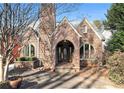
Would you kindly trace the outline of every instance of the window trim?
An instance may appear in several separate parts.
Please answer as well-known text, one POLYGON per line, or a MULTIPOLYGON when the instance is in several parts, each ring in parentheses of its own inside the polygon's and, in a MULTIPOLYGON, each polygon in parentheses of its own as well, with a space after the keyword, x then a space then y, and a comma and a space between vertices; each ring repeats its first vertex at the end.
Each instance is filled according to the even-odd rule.
POLYGON ((93 55, 94 54, 96 53, 96 51, 92 44, 91 44, 87 42, 85 42, 82 47, 83 47, 83 57, 80 58, 80 60, 95 60, 95 55, 94 58, 91 57, 91 45, 93 47, 94 51, 93 55), (85 57, 85 45, 88 44, 89 45, 88 49, 89 47, 89 53, 88 51, 89 55, 88 53, 88 58, 85 57))
POLYGON ((35 46, 33 44, 29 44, 25 46, 24 46, 22 50, 23 50, 23 56, 25 57, 35 57, 36 55, 36 50, 35 46), (31 55, 32 49, 31 51, 31 46, 33 46, 34 48, 34 55, 33 56, 31 55), (28 56, 26 54, 26 47, 28 47, 28 56))

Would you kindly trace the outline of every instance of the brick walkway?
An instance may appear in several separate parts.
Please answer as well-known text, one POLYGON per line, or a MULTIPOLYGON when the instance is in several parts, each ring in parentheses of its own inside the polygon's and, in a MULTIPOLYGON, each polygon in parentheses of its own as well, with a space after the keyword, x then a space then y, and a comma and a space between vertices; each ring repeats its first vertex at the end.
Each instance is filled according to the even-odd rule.
POLYGON ((24 77, 24 79, 21 86, 21 89, 50 89, 58 88, 62 89, 63 88, 67 89, 78 88, 96 88, 100 89, 115 88, 111 82, 105 77, 102 75, 104 74, 95 69, 90 69, 86 68, 84 69, 78 73, 67 73, 69 72, 62 73, 48 72, 50 71, 45 72, 36 70, 32 71, 26 71, 22 74, 24 77))

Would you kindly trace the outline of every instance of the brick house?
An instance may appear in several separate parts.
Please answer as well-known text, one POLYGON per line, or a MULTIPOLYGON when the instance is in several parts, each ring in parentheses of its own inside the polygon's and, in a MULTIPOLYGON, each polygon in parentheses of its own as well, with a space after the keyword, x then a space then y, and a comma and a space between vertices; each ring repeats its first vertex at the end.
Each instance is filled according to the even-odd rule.
POLYGON ((69 69, 72 71, 79 71, 81 68, 82 67, 87 64, 87 65, 96 61, 100 62, 101 64, 104 51, 104 45, 103 43, 105 40, 103 36, 98 30, 96 27, 94 27, 85 17, 83 20, 77 27, 73 26, 73 25, 65 16, 62 20, 58 25, 56 25, 55 20, 55 11, 53 4, 48 4, 47 10, 45 7, 45 12, 42 8, 41 12, 41 16, 42 15, 37 27, 33 29, 36 31, 34 33, 29 41, 29 44, 25 47, 23 49, 21 53, 21 56, 30 56, 30 57, 34 56, 38 58, 43 62, 44 66, 47 66, 55 68, 63 69, 69 69), (48 21, 49 21, 53 28, 49 28, 49 26, 48 21), (48 41, 48 37, 51 41, 52 42, 46 42, 48 41), (48 17, 47 14, 47 13, 50 13, 48 17), (48 27, 46 30, 45 27, 48 27))

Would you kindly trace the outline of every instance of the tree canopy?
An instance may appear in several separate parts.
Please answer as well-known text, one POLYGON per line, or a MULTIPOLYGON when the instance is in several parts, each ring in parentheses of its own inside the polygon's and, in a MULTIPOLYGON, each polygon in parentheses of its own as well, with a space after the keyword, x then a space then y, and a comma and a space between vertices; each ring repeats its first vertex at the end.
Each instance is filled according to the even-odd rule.
POLYGON ((117 50, 120 50, 124 52, 124 4, 120 3, 116 4, 112 4, 111 8, 109 9, 106 16, 107 20, 104 22, 106 27, 109 27, 110 30, 116 30, 116 31, 113 35, 111 39, 112 40, 109 40, 107 48, 109 51, 113 52, 117 50))
POLYGON ((100 29, 102 26, 102 22, 99 20, 94 20, 93 22, 98 29, 100 29))
POLYGON ((26 45, 29 40, 31 35, 32 35, 31 32, 27 34, 26 33, 32 30, 30 27, 31 23, 32 23, 38 20, 35 19, 38 19, 38 12, 33 9, 33 5, 31 4, 13 4, 5 3, 0 5, 0 42, 1 50, 1 54, 3 58, 1 64, 0 63, 1 67, 0 73, 3 73, 0 78, 0 80, 7 80, 8 78, 8 67, 10 63, 11 62, 15 59, 15 55, 18 55, 20 53, 21 49, 24 45, 26 45), (3 66, 4 66, 4 71, 3 69, 2 65, 3 66), (4 62, 4 65, 3 64, 4 62), (5 76, 2 76, 3 75, 5 76))
POLYGON ((122 50, 120 51, 124 52, 124 31, 118 31, 114 33, 111 40, 109 40, 107 49, 112 52, 116 51, 117 50, 122 50))
POLYGON ((122 3, 118 3, 116 4, 112 4, 112 5, 108 11, 107 12, 106 18, 108 19, 104 21, 104 23, 105 27, 106 27, 113 30, 118 30, 116 29, 120 30, 124 30, 124 4, 122 3))

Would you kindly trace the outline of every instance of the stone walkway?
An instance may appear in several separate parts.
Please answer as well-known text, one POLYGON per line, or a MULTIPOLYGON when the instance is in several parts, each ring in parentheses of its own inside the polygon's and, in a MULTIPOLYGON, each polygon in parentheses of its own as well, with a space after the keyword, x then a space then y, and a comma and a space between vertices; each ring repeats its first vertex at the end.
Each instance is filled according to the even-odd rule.
POLYGON ((104 78, 103 73, 99 72, 95 69, 90 69, 86 68, 84 69, 78 73, 67 73, 69 72, 62 73, 48 72, 50 71, 45 72, 36 70, 34 71, 26 71, 22 74, 24 77, 22 84, 20 88, 23 89, 52 89, 60 88, 60 89, 64 88, 65 89, 81 88, 85 89, 89 88, 93 88, 97 89, 96 88, 100 89, 115 88, 111 82, 105 77, 104 78))

